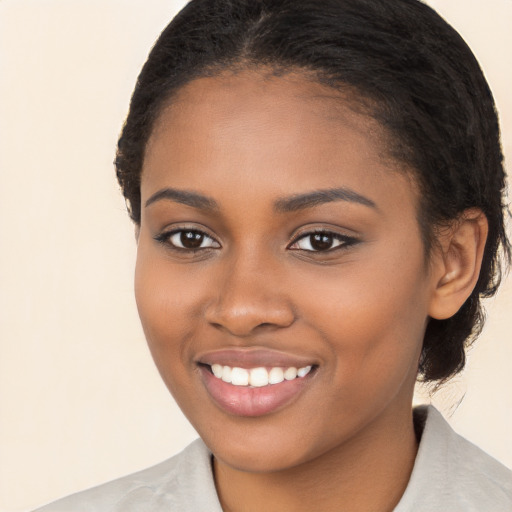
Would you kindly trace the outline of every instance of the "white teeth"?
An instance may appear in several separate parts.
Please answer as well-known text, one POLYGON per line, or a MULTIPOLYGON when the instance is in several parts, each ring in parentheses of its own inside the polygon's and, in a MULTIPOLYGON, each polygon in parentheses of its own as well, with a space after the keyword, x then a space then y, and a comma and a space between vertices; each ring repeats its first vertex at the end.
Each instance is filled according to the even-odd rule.
POLYGON ((249 372, 245 369, 235 367, 232 369, 231 376, 231 382, 233 385, 240 386, 247 386, 249 383, 249 372))
POLYGON ((296 378, 298 373, 297 368, 293 367, 289 367, 284 373, 284 378, 287 380, 292 380, 296 378))
POLYGON ((265 386, 269 384, 269 378, 268 371, 264 368, 255 368, 250 370, 250 374, 249 381, 250 385, 254 387, 261 387, 265 386))
POLYGON ((222 371, 222 375, 221 378, 224 382, 231 383, 231 377, 232 371, 231 367, 227 366, 224 366, 222 371))
POLYGON ((311 370, 312 366, 308 366, 306 367, 305 367, 298 369, 297 374, 298 377, 301 378, 307 375, 311 370))
POLYGON ((211 367, 212 371, 215 376, 215 377, 220 378, 222 377, 223 370, 223 366, 219 364, 213 364, 211 367))
POLYGON ((242 368, 225 366, 218 364, 212 364, 211 369, 214 376, 227 383, 237 386, 242 386, 263 387, 269 385, 279 384, 285 380, 292 380, 305 377, 312 369, 311 365, 297 369, 296 367, 289 367, 285 369, 281 367, 272 367, 269 372, 265 367, 254 368, 249 370, 242 368))
POLYGON ((283 382, 284 378, 284 372, 282 368, 276 367, 271 369, 269 373, 268 380, 269 384, 277 384, 283 382))

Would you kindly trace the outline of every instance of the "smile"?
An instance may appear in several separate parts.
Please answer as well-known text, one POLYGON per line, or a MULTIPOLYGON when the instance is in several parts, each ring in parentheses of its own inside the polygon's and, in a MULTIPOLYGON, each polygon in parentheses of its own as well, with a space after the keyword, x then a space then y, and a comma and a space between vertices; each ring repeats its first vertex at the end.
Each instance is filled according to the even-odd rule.
POLYGON ((218 364, 212 364, 211 369, 212 373, 216 378, 221 380, 234 386, 255 387, 261 387, 279 384, 285 381, 291 381, 297 378, 304 378, 312 369, 311 365, 299 368, 293 367, 284 368, 280 367, 273 367, 269 369, 263 367, 259 367, 248 369, 218 364))
POLYGON ((257 367, 248 369, 237 366, 231 366, 216 364, 200 364, 199 368, 202 382, 209 396, 217 407, 230 415, 248 417, 257 417, 273 413, 289 406, 307 391, 317 374, 317 366, 311 365, 296 367, 257 367))

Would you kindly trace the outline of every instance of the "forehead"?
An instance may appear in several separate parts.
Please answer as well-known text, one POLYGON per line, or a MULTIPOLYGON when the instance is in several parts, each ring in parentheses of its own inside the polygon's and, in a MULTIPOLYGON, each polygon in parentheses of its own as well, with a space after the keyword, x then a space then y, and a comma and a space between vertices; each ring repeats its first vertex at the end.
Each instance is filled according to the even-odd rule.
POLYGON ((228 114, 230 110, 229 105, 234 106, 234 99, 244 100, 249 110, 256 101, 261 108, 273 107, 277 104, 283 106, 298 103, 303 104, 305 110, 309 110, 308 106, 319 115, 327 119, 336 120, 334 109, 340 107, 338 114, 342 115, 348 104, 356 100, 357 94, 353 87, 348 86, 335 89, 322 84, 311 73, 296 71, 285 72, 281 73, 263 68, 239 70, 224 70, 215 75, 202 77, 193 80, 176 91, 167 105, 170 109, 178 110, 191 102, 196 105, 202 103, 218 106, 220 110, 228 114), (209 103, 214 97, 218 103, 213 105, 209 103))
POLYGON ((210 129, 217 127, 238 129, 241 122, 247 126, 247 133, 253 133, 279 121, 284 124, 292 123, 296 131, 310 127, 321 124, 334 135, 340 122, 356 131, 370 134, 375 144, 383 143, 385 138, 383 129, 371 116, 364 113, 366 104, 348 84, 345 89, 337 90, 321 84, 305 74, 292 72, 280 75, 257 68, 257 70, 232 71, 227 70, 215 76, 195 79, 177 91, 158 116, 153 129, 153 139, 172 122, 175 127, 188 128, 197 121, 200 113, 201 126, 210 129))
POLYGON ((228 72, 216 76, 196 79, 182 88, 162 110, 156 122, 147 147, 142 176, 142 193, 146 196, 169 182, 174 186, 187 188, 216 187, 222 192, 242 186, 276 195, 299 193, 309 190, 334 186, 355 185, 361 190, 373 187, 377 178, 386 180, 390 190, 409 173, 400 172, 403 166, 389 157, 386 151, 386 134, 378 122, 368 115, 352 90, 337 91, 297 73, 280 76, 254 71, 228 72))

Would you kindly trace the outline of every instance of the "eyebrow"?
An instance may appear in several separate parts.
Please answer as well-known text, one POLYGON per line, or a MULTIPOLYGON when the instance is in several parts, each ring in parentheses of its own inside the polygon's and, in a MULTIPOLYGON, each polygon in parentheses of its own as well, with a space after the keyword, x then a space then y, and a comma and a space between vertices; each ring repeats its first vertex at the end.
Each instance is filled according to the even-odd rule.
POLYGON ((186 190, 181 190, 170 188, 165 188, 155 193, 146 201, 145 206, 146 207, 160 200, 170 200, 176 202, 195 208, 205 210, 219 210, 219 206, 215 200, 211 198, 195 192, 186 190))
MULTIPOLYGON (((340 187, 341 188, 324 189, 306 193, 278 199, 274 204, 274 211, 281 213, 293 212, 336 201, 345 201, 360 204, 372 208, 377 209, 376 204, 370 199, 363 196, 348 188, 340 187)), ((195 208, 204 210, 217 211, 220 209, 218 203, 212 198, 196 192, 171 188, 165 188, 152 195, 145 203, 146 207, 160 200, 170 200, 176 202, 195 208)))
POLYGON ((288 198, 283 198, 276 201, 273 208, 278 212, 282 213, 298 211, 320 205, 326 203, 337 201, 345 201, 360 204, 371 208, 378 209, 375 203, 367 197, 363 196, 352 190, 347 188, 342 187, 340 188, 324 189, 302 194, 295 195, 288 198))

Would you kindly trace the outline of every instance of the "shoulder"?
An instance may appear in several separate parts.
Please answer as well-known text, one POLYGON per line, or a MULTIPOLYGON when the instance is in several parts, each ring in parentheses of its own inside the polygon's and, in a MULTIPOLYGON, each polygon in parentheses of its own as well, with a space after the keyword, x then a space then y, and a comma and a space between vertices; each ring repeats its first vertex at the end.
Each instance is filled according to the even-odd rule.
POLYGON ((507 468, 475 445, 454 432, 439 412, 433 406, 419 408, 415 409, 415 422, 423 426, 423 430, 416 460, 409 484, 404 495, 395 512, 414 510, 418 512, 432 512, 440 510, 474 512, 483 510, 497 512, 512 511, 512 472, 507 468))
POLYGON ((92 512, 167 511, 171 512, 185 510, 207 512, 221 512, 215 489, 211 467, 211 455, 204 443, 198 439, 177 455, 161 463, 144 470, 70 496, 38 509, 33 512, 92 512))

